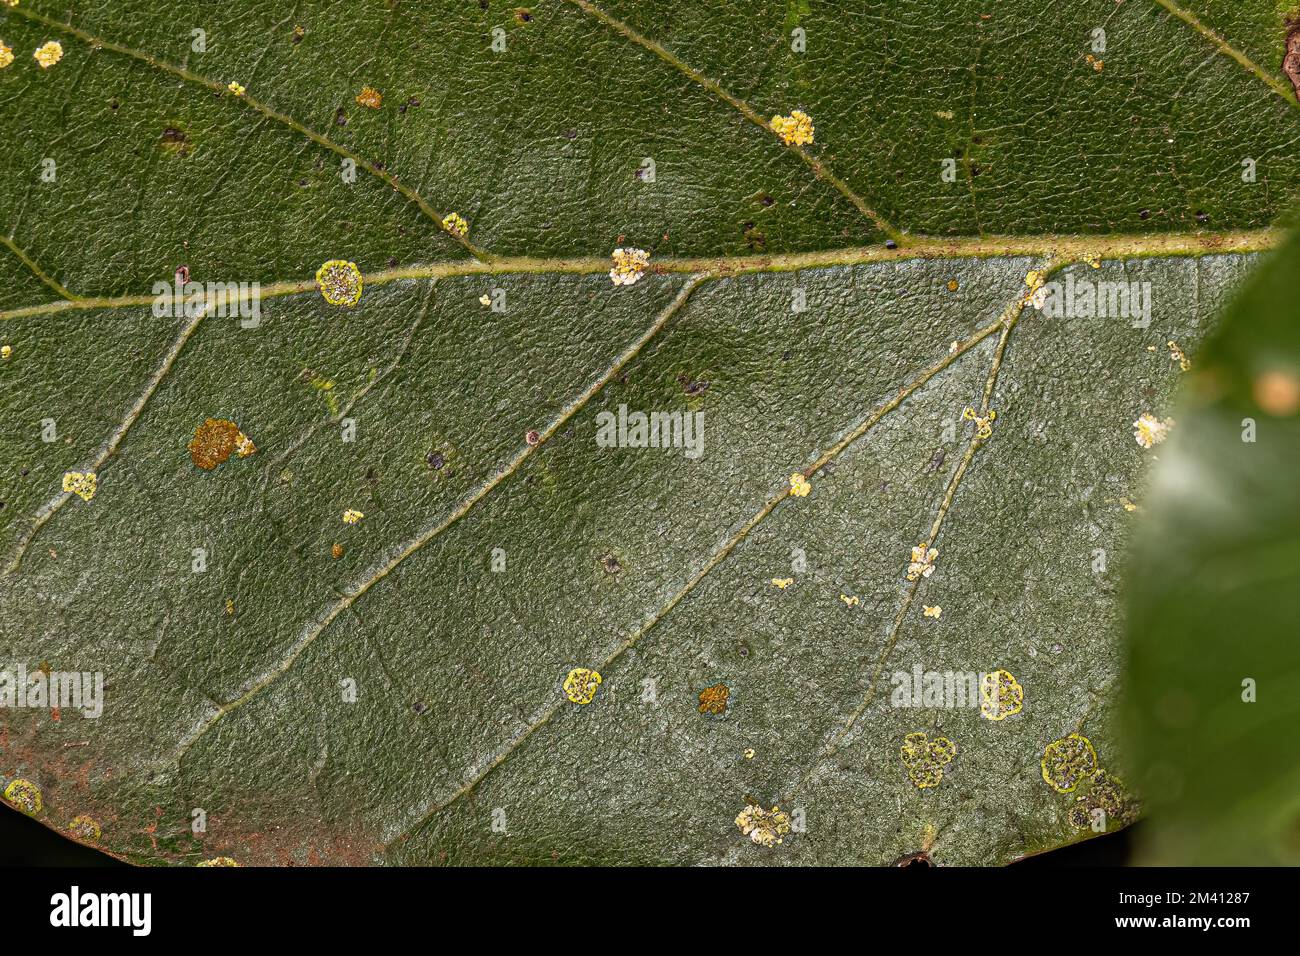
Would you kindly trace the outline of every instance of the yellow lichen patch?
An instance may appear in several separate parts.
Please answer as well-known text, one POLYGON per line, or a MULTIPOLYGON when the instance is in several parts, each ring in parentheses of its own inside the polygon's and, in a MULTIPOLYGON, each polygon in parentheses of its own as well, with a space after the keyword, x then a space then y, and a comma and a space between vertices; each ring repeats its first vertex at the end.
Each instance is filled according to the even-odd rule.
POLYGON ((62 488, 65 493, 75 493, 86 501, 90 501, 95 495, 97 488, 97 481, 95 473, 68 472, 63 475, 62 488))
POLYGON ((374 88, 367 86, 362 89, 355 98, 356 102, 360 105, 372 109, 378 109, 382 106, 383 98, 382 94, 374 88))
POLYGON ((1085 259, 1085 263, 1092 269, 1100 269, 1101 265, 1101 258, 1097 256, 1093 256, 1085 259))
POLYGON ((861 600, 856 596, 848 596, 840 593, 839 598, 847 607, 854 607, 859 605, 861 600))
POLYGON ((959 287, 959 282, 954 279, 948 281, 947 286, 948 291, 953 292, 958 291, 959 287))
POLYGON ((753 748, 747 748, 743 753, 744 759, 753 759, 756 753, 753 748))
POLYGON ((15 58, 11 49, 0 39, 0 69, 7 67, 13 63, 15 58))
POLYGON ((345 524, 354 525, 364 518, 364 514, 358 510, 354 509, 346 509, 342 515, 342 519, 345 524))
POLYGON ((943 610, 941 606, 933 606, 923 605, 923 617, 938 619, 941 618, 943 610))
POLYGON ((963 411, 963 419, 975 423, 977 437, 982 440, 986 439, 992 435, 992 423, 996 420, 997 412, 990 408, 984 416, 979 415, 972 407, 966 407, 963 411))
POLYGON ((351 307, 358 303, 363 290, 363 280, 359 269, 354 263, 344 260, 330 260, 321 265, 316 274, 317 284, 323 298, 331 305, 351 307))
POLYGON ((729 696, 729 688, 723 682, 706 688, 700 692, 698 712, 703 714, 720 715, 726 712, 729 696))
POLYGON ((242 865, 232 858, 224 856, 220 856, 202 861, 194 865, 201 867, 238 867, 242 865))
POLYGON ((1133 512, 1138 511, 1140 506, 1125 497, 1120 497, 1119 502, 1126 512, 1133 512))
POLYGON ((1043 780, 1057 792, 1066 793, 1074 791, 1081 781, 1093 775, 1097 769, 1097 758, 1095 750, 1089 739, 1075 732, 1067 736, 1049 743, 1045 749, 1041 762, 1043 780))
POLYGON ((563 685, 563 691, 567 699, 573 703, 583 705, 591 703, 595 696, 598 688, 602 681, 601 675, 592 669, 584 668, 573 668, 568 674, 563 685))
POLYGON ((1168 437, 1168 433, 1175 423, 1173 419, 1169 419, 1162 421, 1150 413, 1144 413, 1133 424, 1135 439, 1140 446, 1149 449, 1162 442, 1168 437))
POLYGON ((441 224, 443 229, 456 238, 463 238, 468 234, 469 226, 468 222, 457 213, 453 212, 442 218, 441 224))
POLYGON ((631 285, 635 283, 641 278, 648 267, 650 256, 647 251, 635 248, 615 248, 611 256, 613 265, 609 274, 614 285, 631 285))
POLYGON ((23 812, 32 815, 40 813, 43 808, 43 801, 41 791, 35 784, 28 780, 20 778, 16 778, 9 783, 3 794, 5 800, 14 807, 23 812))
POLYGON ((783 590, 790 586, 794 582, 794 578, 771 578, 771 584, 779 590, 783 590))
POLYGON ((67 829, 78 839, 88 842, 97 842, 101 835, 101 828, 97 821, 86 815, 79 815, 70 822, 67 829))
POLYGON ((12 346, 6 344, 0 347, 0 359, 8 361, 13 354, 13 350, 12 346))
POLYGON ((984 676, 981 685, 981 716, 992 721, 1000 721, 1021 711, 1024 699, 1023 687, 1010 672, 1000 669, 984 676))
POLYGON ((790 476, 790 495, 797 497, 807 497, 811 490, 811 486, 806 477, 801 473, 795 473, 790 476))
POLYGON ((788 814, 780 811, 778 806, 773 806, 770 811, 758 805, 751 804, 746 806, 734 821, 742 834, 749 837, 754 844, 769 848, 783 842, 783 835, 790 832, 791 828, 788 814))
POLYGON ((1068 815, 1069 824, 1080 829, 1094 829, 1094 821, 1100 823, 1103 830, 1112 820, 1125 824, 1133 822, 1140 813, 1140 805, 1127 791, 1121 779, 1110 775, 1105 769, 1099 769, 1093 777, 1087 788, 1087 792, 1079 794, 1068 815))
POLYGON ((242 97, 246 93, 246 88, 241 84, 236 81, 232 81, 228 84, 227 89, 236 96, 242 97))
POLYGON ((344 548, 340 543, 334 542, 331 548, 331 552, 332 558, 336 560, 341 558, 344 553, 344 548))
POLYGON ((33 55, 43 70, 47 69, 58 63, 63 58, 63 49, 59 41, 48 41, 35 50, 33 55))
POLYGON ((234 454, 241 458, 249 456, 257 450, 254 443, 240 431, 237 425, 229 420, 208 418, 196 428, 194 436, 186 446, 194 464, 204 470, 211 470, 228 460, 234 454))
POLYGON ((1167 340, 1167 346, 1170 352, 1170 358, 1178 363, 1181 371, 1186 372, 1190 370, 1192 366, 1190 360, 1178 344, 1173 340, 1167 340))
POLYGON ((906 576, 909 581, 914 581, 922 577, 930 577, 934 571, 934 562, 940 552, 934 548, 928 548, 924 543, 911 549, 911 558, 906 576))
POLYGON ((1096 71, 1099 72, 1104 69, 1104 61, 1090 54, 1085 57, 1085 61, 1096 71))
POLYGON ((481 306, 487 307, 491 305, 491 298, 486 294, 484 294, 479 297, 479 302, 481 306))
POLYGON ((936 737, 931 741, 924 732, 914 732, 906 736, 900 750, 900 756, 912 782, 919 790, 937 786, 944 778, 944 769, 954 758, 957 752, 957 745, 947 737, 936 737))
POLYGON ((770 122, 771 127, 782 139, 788 145, 802 146, 814 142, 814 126, 809 115, 799 110, 795 110, 788 116, 774 116, 770 122))

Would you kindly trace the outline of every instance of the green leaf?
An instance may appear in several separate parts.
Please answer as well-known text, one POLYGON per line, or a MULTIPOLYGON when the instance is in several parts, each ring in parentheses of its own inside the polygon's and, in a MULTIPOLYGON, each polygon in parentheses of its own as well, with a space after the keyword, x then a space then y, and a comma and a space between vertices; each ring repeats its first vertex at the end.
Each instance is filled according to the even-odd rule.
POLYGON ((1134 552, 1131 602, 1131 691, 1129 716, 1154 815, 1146 852, 1150 860, 1162 863, 1237 865, 1294 864, 1300 856, 1297 828, 1300 749, 1291 730, 1296 720, 1300 670, 1293 630, 1300 608, 1296 474, 1300 432, 1300 324, 1293 286, 1300 241, 1294 238, 1261 269, 1224 316, 1220 330, 1206 346, 1179 415, 1178 434, 1155 475, 1152 513, 1134 552))
POLYGON ((103 716, 41 706, 0 708, 0 784, 46 823, 136 862, 350 863, 887 863, 921 851, 937 863, 1000 864, 1092 835, 1079 810, 1118 800, 1111 828, 1137 813, 1129 758, 1116 734, 1119 568, 1151 458, 1132 431, 1144 411, 1165 417, 1181 373, 1167 342, 1192 355, 1300 184, 1300 114, 1281 63, 1282 15, 1261 0, 1248 16, 1150 3, 947 5, 756 3, 353 4, 281 14, 250 4, 22 3, 0 13, 0 37, 16 59, 0 71, 0 411, 0 670, 104 675, 103 716), (1024 305, 1031 271, 1061 283, 1151 283, 1151 316, 1059 316, 1024 305), (1012 674, 1024 704, 998 721, 982 717, 977 693, 941 707, 894 706, 914 668, 932 675, 1012 674), (258 322, 220 312, 155 317, 155 288, 184 264, 195 282, 261 282, 258 322), (603 447, 600 429, 621 409, 702 416, 701 448, 603 447), (1084 734, 1107 773, 1061 793, 1043 777, 1051 743, 1084 734), (207 419, 231 421, 257 450, 204 470, 186 448, 207 419), (312 279, 324 262, 356 262, 365 284, 355 309, 329 305, 312 279), (612 250, 647 249, 651 268, 632 286, 611 283, 612 250), (813 118, 814 142, 787 146, 769 123, 800 109, 813 118), (602 675, 590 704, 569 701, 565 678, 583 668, 602 675), (931 574, 906 577, 916 546, 937 550, 931 574), (96 476, 90 499, 62 490, 69 472, 96 476), (742 832, 738 819, 775 826, 770 848, 742 832), (51 40, 63 58, 43 69, 32 53, 51 40), (469 223, 464 237, 441 225, 453 211, 469 223))

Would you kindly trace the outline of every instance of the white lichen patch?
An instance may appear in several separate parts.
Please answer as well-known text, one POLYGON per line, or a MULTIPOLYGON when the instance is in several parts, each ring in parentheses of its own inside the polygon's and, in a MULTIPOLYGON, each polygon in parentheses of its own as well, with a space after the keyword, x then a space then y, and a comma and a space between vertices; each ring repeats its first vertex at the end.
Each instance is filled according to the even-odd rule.
POLYGON ((613 267, 608 274, 615 285, 633 285, 643 276, 649 265, 650 256, 647 251, 635 248, 615 248, 612 254, 613 267))
POLYGON ((1169 432, 1175 423, 1173 419, 1160 420, 1151 413, 1143 413, 1133 424, 1135 441, 1141 446, 1148 449, 1163 442, 1168 436, 1169 432))
POLYGON ((763 847, 770 848, 783 842, 783 836, 791 831, 790 818, 775 805, 769 811, 758 805, 751 804, 746 806, 736 818, 735 822, 742 834, 749 837, 753 843, 763 847))
POLYGON ((923 577, 929 578, 934 573, 934 562, 939 554, 938 550, 923 543, 911 549, 911 557, 906 576, 909 581, 914 581, 923 577))

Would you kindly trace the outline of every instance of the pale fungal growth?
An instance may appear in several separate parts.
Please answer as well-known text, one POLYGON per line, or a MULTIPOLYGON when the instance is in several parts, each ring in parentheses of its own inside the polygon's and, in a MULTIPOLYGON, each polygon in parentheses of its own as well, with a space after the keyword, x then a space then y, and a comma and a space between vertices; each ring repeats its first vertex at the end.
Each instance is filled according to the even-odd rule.
POLYGON ((980 706, 981 716, 992 721, 1000 721, 1021 711, 1024 699, 1024 691, 1022 686, 1010 672, 1000 669, 984 676, 981 682, 981 701, 980 706))
POLYGON ((321 265, 316 274, 317 284, 323 298, 331 305, 351 307, 358 303, 363 290, 363 280, 359 269, 354 263, 344 260, 330 260, 321 265))
POLYGON ((445 216, 441 222, 442 228, 456 238, 461 239, 465 237, 469 230, 469 223, 457 213, 453 212, 445 216))
POLYGON ((848 607, 854 607, 859 605, 860 601, 856 595, 851 597, 840 593, 839 599, 848 607))
POLYGON ((922 577, 930 577, 934 571, 934 562, 939 554, 938 550, 923 543, 911 549, 911 559, 906 576, 909 581, 914 581, 922 577))
POLYGON ((1045 285, 1036 289, 1030 296, 1029 303, 1035 309, 1041 311, 1046 304, 1049 292, 1049 288, 1045 285))
POLYGON ((811 490, 811 486, 806 477, 801 473, 793 473, 790 477, 790 489, 789 494, 796 497, 807 497, 811 490))
POLYGON ((1170 352, 1170 358, 1178 363, 1181 371, 1186 372, 1192 368, 1190 360, 1178 344, 1173 340, 1167 340, 1167 346, 1170 352))
POLYGON ((11 48, 6 45, 1 39, 0 41, 0 69, 7 67, 13 63, 15 58, 11 48))
POLYGON ((33 55, 43 70, 47 69, 58 63, 63 58, 63 49, 59 41, 48 41, 34 51, 33 55))
POLYGON ((608 274, 615 285, 631 285, 636 283, 644 274, 649 265, 650 254, 644 250, 633 248, 615 248, 612 254, 613 267, 608 274))
POLYGON ((774 116, 770 122, 771 129, 778 134, 787 145, 802 146, 814 142, 814 126, 810 116, 801 110, 795 110, 788 116, 774 116))
POLYGON ((342 519, 345 524, 354 525, 364 518, 364 514, 358 510, 352 509, 346 509, 342 515, 342 519))
POLYGON ((229 857, 221 856, 202 861, 196 864, 197 867, 237 867, 242 866, 237 861, 229 857))
POLYGON ((1175 423, 1173 419, 1161 420, 1150 413, 1144 413, 1133 424, 1135 441, 1144 448, 1151 448, 1163 442, 1168 436, 1169 431, 1175 423))
POLYGON ((485 307, 490 306, 491 302, 490 297, 486 294, 482 294, 478 300, 480 304, 485 307))
POLYGON ((1085 779, 1092 776, 1098 768, 1097 755, 1089 739, 1077 733, 1072 734, 1049 743, 1045 749, 1041 762, 1042 777, 1053 790, 1062 793, 1072 792, 1085 779))
POLYGON ((586 668, 575 668, 570 670, 563 684, 563 691, 566 697, 570 702, 581 705, 586 705, 593 701, 598 688, 602 681, 602 677, 597 671, 586 668))
POLYGON ((90 501, 95 495, 97 488, 97 481, 95 473, 68 472, 63 475, 62 488, 65 493, 74 493, 86 501, 90 501))
POLYGON ((232 81, 228 84, 227 88, 231 93, 238 97, 242 97, 246 93, 246 88, 241 84, 236 81, 232 81))
POLYGON ((746 806, 736 818, 735 822, 742 834, 749 837, 753 843, 763 847, 770 848, 783 842, 783 836, 791 831, 789 816, 774 805, 770 811, 758 805, 751 804, 746 806))
POLYGON ((943 780, 945 767, 953 760, 957 752, 957 745, 947 737, 936 737, 931 741, 923 731, 907 734, 900 749, 900 756, 912 783, 919 789, 925 789, 937 786, 943 780))
POLYGON ((792 584, 794 580, 793 578, 771 578, 771 584, 779 590, 784 590, 792 584))
POLYGON ((923 616, 929 618, 937 619, 941 618, 943 610, 941 606, 933 606, 923 605, 923 616))
POLYGON ((15 778, 9 783, 3 793, 4 799, 15 808, 30 815, 35 815, 43 810, 43 801, 40 789, 33 782, 20 778, 15 778))

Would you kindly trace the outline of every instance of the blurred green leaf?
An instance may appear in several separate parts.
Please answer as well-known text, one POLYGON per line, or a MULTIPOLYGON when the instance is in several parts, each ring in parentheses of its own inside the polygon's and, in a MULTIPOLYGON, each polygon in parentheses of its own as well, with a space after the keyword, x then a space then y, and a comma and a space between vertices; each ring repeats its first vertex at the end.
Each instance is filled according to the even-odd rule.
POLYGON ((1149 517, 1133 548, 1130 587, 1129 716, 1151 817, 1147 853, 1154 862, 1192 864, 1300 863, 1300 548, 1300 304, 1295 277, 1300 274, 1300 238, 1294 238, 1262 268, 1226 312, 1220 328, 1197 358, 1175 431, 1154 474, 1149 517))

